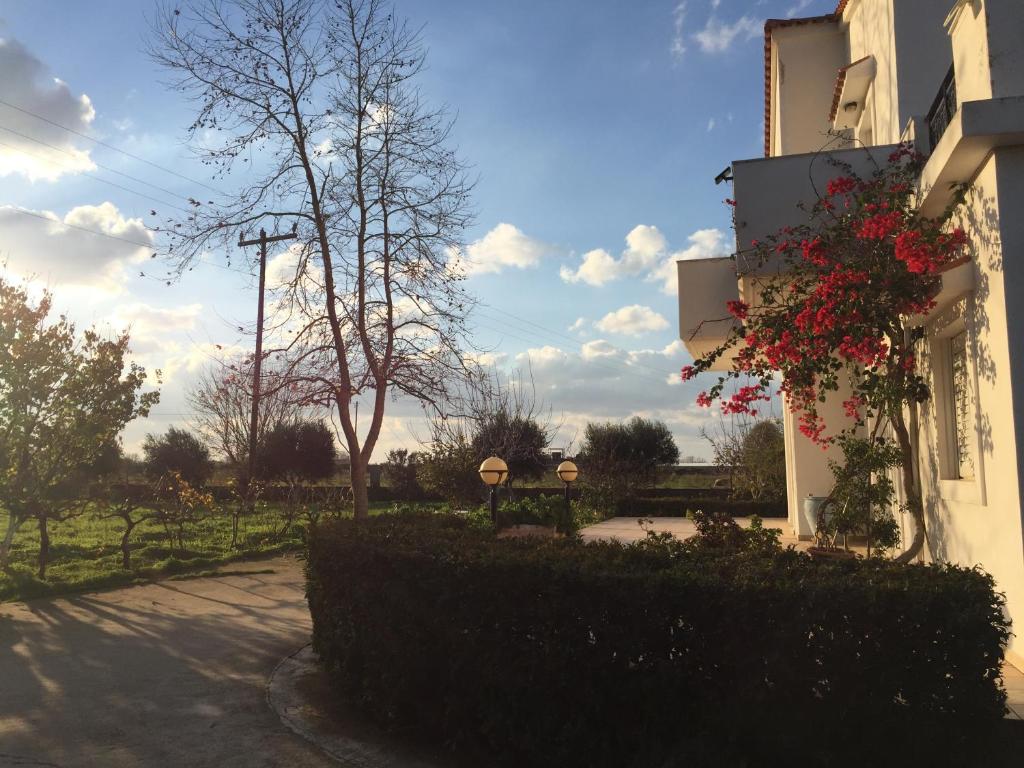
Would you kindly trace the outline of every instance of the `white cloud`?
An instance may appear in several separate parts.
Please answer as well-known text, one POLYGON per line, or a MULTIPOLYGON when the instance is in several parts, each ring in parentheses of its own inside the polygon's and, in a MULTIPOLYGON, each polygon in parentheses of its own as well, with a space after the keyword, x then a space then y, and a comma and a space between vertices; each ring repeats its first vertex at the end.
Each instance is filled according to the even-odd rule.
POLYGON ((666 240, 657 227, 648 225, 637 225, 625 237, 626 247, 618 259, 602 248, 589 251, 582 256, 580 265, 575 269, 565 266, 561 267, 560 274, 563 281, 570 283, 582 282, 592 286, 600 286, 625 276, 635 276, 653 268, 658 262, 667 247, 666 240))
POLYGON ((619 264, 611 254, 602 249, 595 249, 585 253, 582 258, 580 266, 575 270, 563 265, 559 271, 560 277, 564 282, 573 283, 582 282, 594 286, 600 286, 619 277, 619 264))
POLYGON ((706 385, 701 382, 681 382, 679 370, 689 359, 681 345, 674 342, 661 349, 625 350, 605 340, 595 340, 583 346, 578 353, 549 346, 525 351, 512 362, 521 369, 530 368, 538 400, 551 408, 560 427, 553 443, 553 447, 578 447, 587 422, 618 421, 638 416, 663 420, 670 428, 683 454, 709 455, 709 448, 700 436, 700 428, 717 414, 695 405, 696 394, 706 385))
POLYGON ((626 237, 627 248, 621 259, 623 270, 628 274, 637 274, 651 267, 664 251, 667 245, 666 239, 656 227, 647 225, 638 225, 629 232, 626 237))
POLYGON ((725 255, 730 252, 725 233, 717 228, 699 229, 688 237, 689 246, 681 250, 669 254, 668 244, 663 234, 654 226, 638 225, 626 237, 627 246, 618 260, 604 249, 595 249, 584 254, 578 267, 561 266, 560 273, 562 280, 568 283, 583 283, 597 287, 622 278, 643 275, 647 282, 662 282, 662 291, 671 296, 677 292, 675 261, 680 260, 702 258, 725 255))
POLYGON ((500 223, 481 238, 467 245, 463 251, 452 254, 453 266, 467 275, 498 273, 507 268, 525 269, 535 267, 539 264, 541 258, 552 250, 548 245, 529 237, 512 224, 500 223))
POLYGON ((79 148, 73 135, 56 126, 26 114, 31 112, 80 132, 87 132, 96 114, 88 95, 74 95, 68 85, 50 74, 47 67, 17 40, 0 38, 0 98, 25 110, 22 112, 0 104, 0 115, 4 127, 10 129, 0 131, 0 139, 6 146, 0 146, 0 176, 19 174, 33 181, 40 180, 54 181, 62 175, 94 169, 88 150, 79 148), (58 148, 52 149, 25 137, 29 136, 58 148))
POLYGON ((714 117, 709 118, 707 125, 707 132, 713 131, 716 125, 716 121, 714 117))
POLYGON ((678 290, 676 261, 716 257, 728 255, 730 249, 724 232, 716 228, 709 228, 696 231, 688 237, 689 244, 687 248, 672 253, 655 269, 648 274, 646 280, 662 283, 661 290, 668 295, 676 295, 678 290))
POLYGON ((656 312, 649 307, 640 305, 629 305, 607 314, 595 324, 602 332, 635 336, 668 328, 668 321, 660 314, 656 312))
POLYGON ((808 7, 812 2, 812 0, 797 0, 797 2, 787 10, 785 16, 788 18, 796 17, 808 7))
POLYGON ((716 16, 712 15, 708 20, 704 28, 693 36, 698 43, 702 51, 706 53, 719 53, 726 52, 735 40, 746 41, 757 37, 763 33, 763 24, 761 20, 745 15, 731 24, 722 23, 716 16))
POLYGON ((582 332, 586 327, 588 323, 587 319, 583 317, 578 317, 567 329, 568 331, 573 333, 582 332))
POLYGON ((581 357, 585 360, 589 360, 612 357, 617 358, 621 356, 622 351, 609 342, 603 339, 598 339, 584 344, 581 349, 581 357))
POLYGON ((44 282, 52 286, 87 286, 113 293, 119 292, 127 276, 125 268, 127 264, 147 259, 151 252, 150 247, 127 242, 152 243, 151 233, 139 218, 125 219, 111 202, 105 202, 97 206, 85 205, 73 208, 62 218, 50 211, 34 211, 29 215, 16 208, 0 205, 0 259, 5 259, 11 270, 24 278, 44 282), (82 229, 105 233, 109 238, 82 229))
POLYGON ((687 0, 680 0, 674 8, 672 13, 673 29, 673 33, 670 46, 670 52, 673 58, 678 61, 684 55, 686 50, 684 36, 684 29, 687 7, 687 0))

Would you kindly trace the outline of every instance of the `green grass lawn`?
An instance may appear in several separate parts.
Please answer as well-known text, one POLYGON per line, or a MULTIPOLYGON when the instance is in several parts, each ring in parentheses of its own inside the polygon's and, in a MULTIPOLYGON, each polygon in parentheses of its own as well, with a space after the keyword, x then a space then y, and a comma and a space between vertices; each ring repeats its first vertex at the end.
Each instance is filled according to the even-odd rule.
MULTIPOLYGON (((187 528, 184 551, 171 547, 164 528, 156 521, 146 521, 136 527, 131 536, 131 570, 123 570, 120 543, 125 524, 117 519, 103 519, 89 512, 65 522, 51 522, 49 526, 51 545, 46 581, 37 579, 38 527, 34 521, 26 522, 15 536, 9 567, 0 571, 0 602, 78 591, 87 591, 124 585, 176 574, 200 572, 225 563, 303 549, 306 522, 301 518, 282 536, 283 519, 276 505, 260 505, 253 514, 241 517, 237 547, 231 548, 231 517, 226 514, 214 514, 187 528)), ((370 514, 379 514, 393 507, 388 501, 370 504, 370 514)), ((6 526, 6 514, 0 509, 0 525, 6 526)))

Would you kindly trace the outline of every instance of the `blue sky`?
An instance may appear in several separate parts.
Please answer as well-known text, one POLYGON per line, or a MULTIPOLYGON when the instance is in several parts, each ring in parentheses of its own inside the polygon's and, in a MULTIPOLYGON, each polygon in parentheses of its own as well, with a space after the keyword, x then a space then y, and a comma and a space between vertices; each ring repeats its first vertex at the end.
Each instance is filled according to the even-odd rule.
MULTIPOLYGON (((835 0, 517 0, 398 0, 398 13, 423 26, 429 66, 421 81, 426 96, 458 113, 454 140, 480 180, 475 194, 476 224, 466 232, 467 252, 488 268, 472 276, 467 287, 485 303, 477 320, 479 344, 493 351, 499 366, 532 368, 538 391, 563 424, 558 443, 569 443, 588 419, 619 419, 638 413, 667 420, 684 454, 709 454, 697 432, 708 415, 692 405, 698 386, 676 382, 679 367, 690 360, 678 341, 676 298, 666 278, 676 258, 728 253, 733 247, 723 200, 732 190, 712 180, 730 161, 760 155, 763 129, 762 30, 764 18, 830 13, 835 0)), ((190 194, 195 185, 137 160, 0 105, 0 253, 10 272, 51 286, 59 304, 84 323, 133 327, 134 348, 142 363, 165 370, 162 400, 150 420, 130 426, 124 442, 133 449, 144 434, 188 419, 183 393, 217 348, 245 350, 252 340, 236 328, 252 321, 255 291, 247 276, 207 266, 171 286, 140 276, 147 252, 123 240, 145 240, 148 213, 163 205, 98 180, 103 178, 161 199, 190 194), (93 236, 65 224, 106 231, 123 241, 93 236), (14 207, 58 218, 51 224, 16 211, 14 207), (159 191, 117 175, 117 171, 159 186, 159 191), (59 154, 12 131, 60 147, 59 154)), ((139 0, 28 2, 0 1, 0 69, 0 98, 198 181, 208 178, 182 144, 193 110, 142 52, 150 4, 139 0)), ((381 449, 409 443, 424 433, 412 407, 398 405, 387 422, 381 449)))

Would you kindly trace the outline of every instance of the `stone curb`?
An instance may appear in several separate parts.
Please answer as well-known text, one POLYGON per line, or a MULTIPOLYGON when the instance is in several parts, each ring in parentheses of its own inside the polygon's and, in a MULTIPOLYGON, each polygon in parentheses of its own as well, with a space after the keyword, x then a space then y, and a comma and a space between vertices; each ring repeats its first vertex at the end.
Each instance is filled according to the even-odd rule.
POLYGON ((346 731, 359 730, 355 725, 337 721, 336 717, 329 716, 325 709, 309 691, 310 687, 326 687, 323 671, 310 644, 306 644, 279 662, 271 674, 266 685, 267 702, 288 729, 317 746, 328 755, 349 768, 442 768, 437 764, 424 762, 374 739, 357 737, 346 731))

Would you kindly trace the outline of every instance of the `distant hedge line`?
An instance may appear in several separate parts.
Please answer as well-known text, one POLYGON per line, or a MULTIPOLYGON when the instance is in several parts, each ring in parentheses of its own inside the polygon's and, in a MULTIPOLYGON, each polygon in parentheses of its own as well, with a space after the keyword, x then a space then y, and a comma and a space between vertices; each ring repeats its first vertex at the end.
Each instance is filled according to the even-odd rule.
POLYGON ((333 521, 316 529, 308 543, 307 592, 314 625, 313 644, 346 700, 381 723, 428 740, 494 756, 486 765, 551 767, 626 768, 681 766, 880 764, 907 760, 980 765, 989 733, 1002 718, 1005 696, 998 682, 1007 626, 991 577, 977 570, 935 565, 897 566, 886 562, 818 563, 797 552, 712 556, 654 539, 631 547, 605 543, 500 541, 471 522, 444 517, 381 517, 365 522, 333 521))
POLYGON ((648 517, 683 517, 688 512, 702 511, 711 514, 727 514, 733 516, 748 516, 757 515, 764 518, 784 518, 788 516, 786 501, 768 502, 731 499, 718 496, 696 496, 688 498, 672 498, 659 495, 649 497, 627 498, 616 501, 615 516, 648 517))

